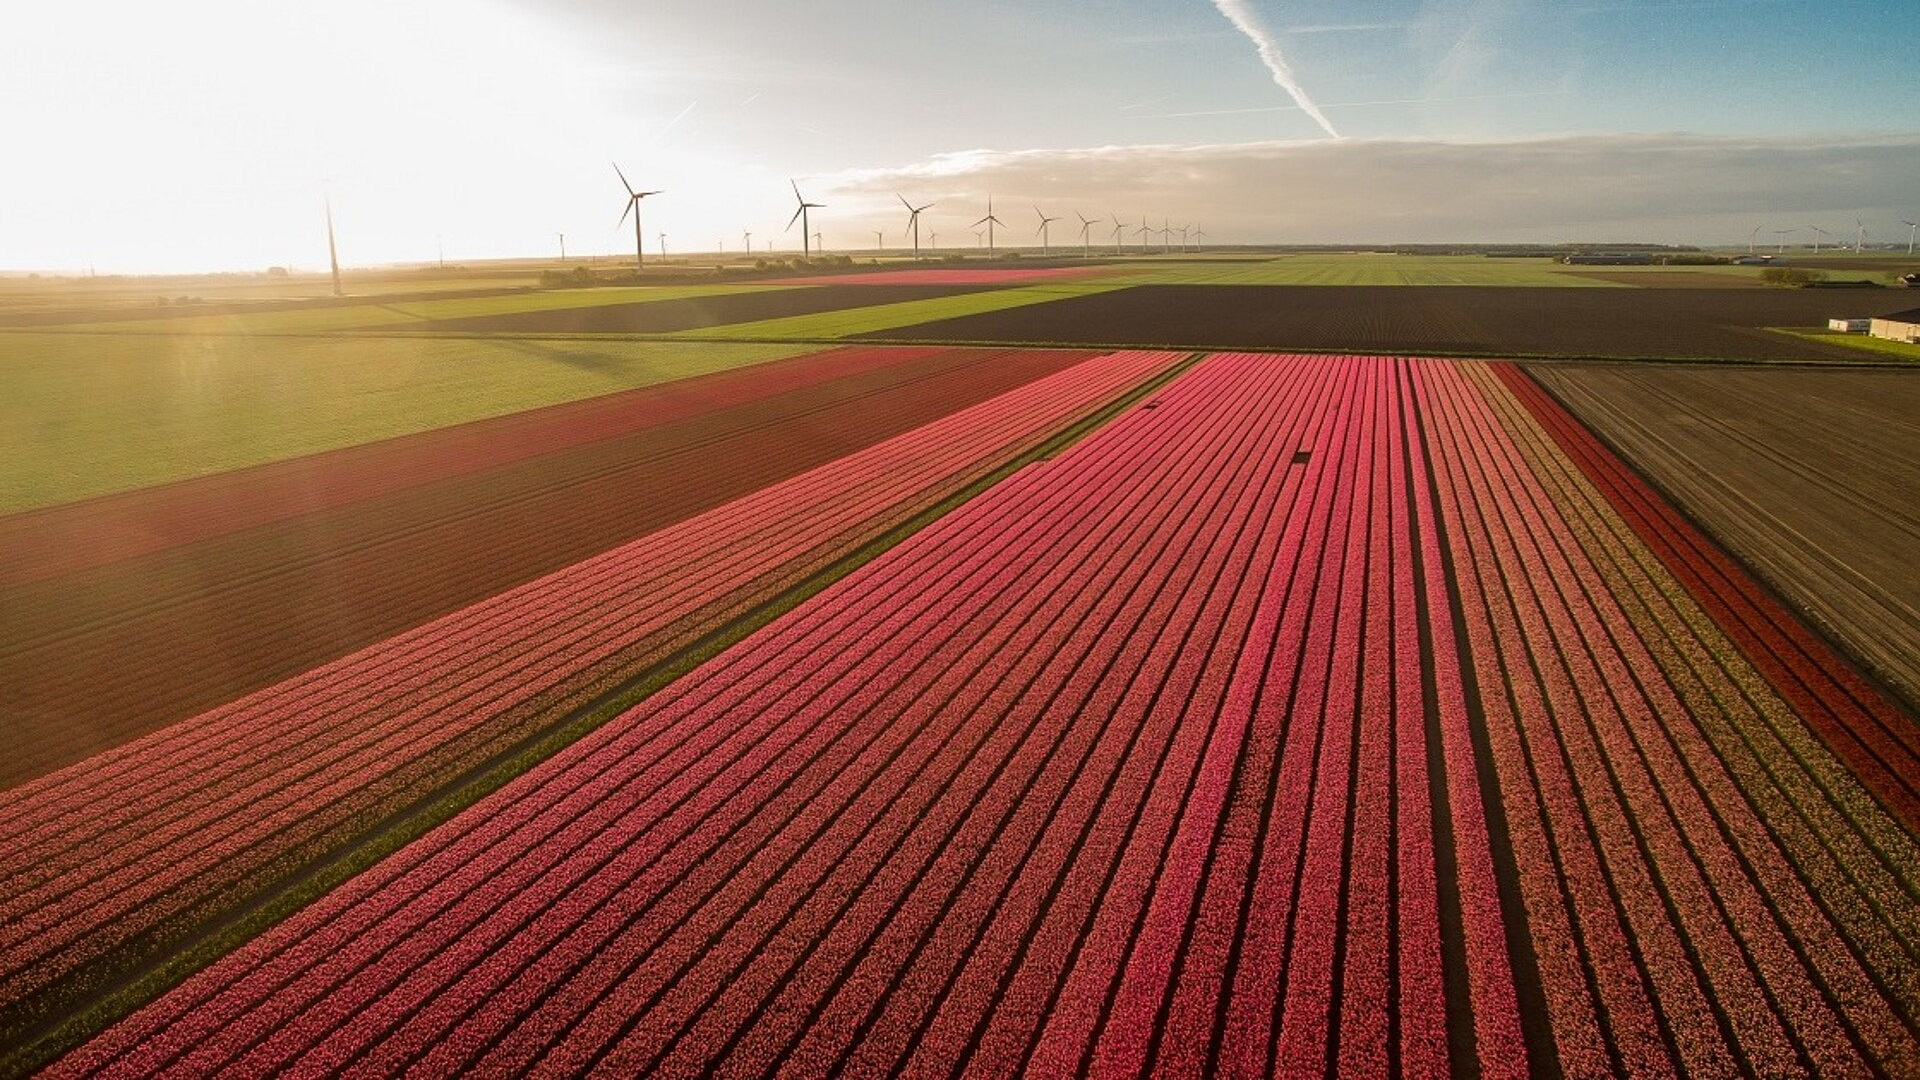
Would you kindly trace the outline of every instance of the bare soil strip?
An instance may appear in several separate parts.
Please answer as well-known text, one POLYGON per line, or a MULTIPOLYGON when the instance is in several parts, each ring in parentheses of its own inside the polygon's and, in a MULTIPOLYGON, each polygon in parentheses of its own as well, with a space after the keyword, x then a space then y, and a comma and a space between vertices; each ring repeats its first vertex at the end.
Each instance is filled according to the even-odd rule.
POLYGON ((1814 290, 1730 289, 1527 289, 1484 287, 1151 285, 1062 299, 1045 304, 948 319, 860 335, 868 340, 1091 344, 1138 342, 1178 348, 1230 348, 1503 356, 1861 361, 1861 353, 1766 331, 1771 326, 1822 326, 1830 316, 1884 314, 1912 304, 1900 289, 1838 294, 1814 290))
POLYGON ((409 330, 434 332, 543 334, 606 333, 614 334, 667 333, 891 303, 940 298, 1007 287, 1018 282, 994 284, 888 285, 884 292, 856 285, 828 285, 733 292, 702 297, 538 311, 529 311, 426 322, 409 326, 409 330))
POLYGON ((1920 371, 1702 370, 1681 367, 1555 366, 1530 369, 1543 385, 1800 610, 1899 692, 1911 708, 1920 702, 1920 500, 1920 371))

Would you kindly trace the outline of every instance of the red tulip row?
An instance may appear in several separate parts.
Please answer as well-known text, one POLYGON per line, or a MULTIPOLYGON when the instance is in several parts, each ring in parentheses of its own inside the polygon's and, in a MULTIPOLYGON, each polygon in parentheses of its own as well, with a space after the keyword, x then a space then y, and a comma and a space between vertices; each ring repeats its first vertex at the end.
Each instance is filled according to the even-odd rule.
POLYGON ((1099 357, 694 518, 24 787, 0 794, 0 858, 8 868, 0 894, 0 1005, 14 1005, 137 940, 217 911, 352 836, 355 829, 634 669, 659 658, 958 488, 1173 361, 1172 354, 1125 353, 1099 357))
POLYGON ((1916 1050, 1910 1000, 1876 985, 1842 932, 1820 907, 1674 687, 1681 673, 1664 666, 1645 638, 1666 628, 1628 615, 1640 599, 1619 594, 1596 562, 1608 556, 1591 521, 1573 523, 1596 508, 1547 489, 1545 459, 1525 451, 1529 419, 1497 378, 1483 369, 1431 365, 1425 414, 1447 444, 1448 528, 1460 561, 1463 602, 1482 688, 1506 686, 1508 701, 1486 695, 1488 729, 1558 1054, 1572 1071, 1653 1071, 1847 1074, 1910 1059, 1916 1050))
POLYGON ((839 348, 492 418, 22 513, 0 516, 0 588, 212 538, 295 516, 324 511, 393 492, 694 417, 718 407, 757 399, 952 350, 893 348, 839 348))
POLYGON ((709 1067, 991 1072, 1352 1070, 1444 1074, 1455 1051, 1479 1056, 1483 1072, 1525 1072, 1499 902, 1460 706, 1426 700, 1422 636, 1452 636, 1432 546, 1404 361, 1217 356, 1056 460, 1025 470, 195 979, 63 1063, 70 1071, 472 1070, 675 1074, 709 1067), (1449 1024, 1441 930, 1431 789, 1447 791, 1469 958, 1468 1028, 1449 1024), (1429 761, 1429 714, 1443 729, 1429 761))

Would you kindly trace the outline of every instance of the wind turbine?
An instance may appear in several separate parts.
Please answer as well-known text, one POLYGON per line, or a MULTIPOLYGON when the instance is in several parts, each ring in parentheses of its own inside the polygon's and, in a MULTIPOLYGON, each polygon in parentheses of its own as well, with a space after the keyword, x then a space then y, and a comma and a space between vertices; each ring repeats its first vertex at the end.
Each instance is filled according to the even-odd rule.
POLYGON ((636 246, 636 265, 644 267, 644 246, 640 210, 640 203, 644 198, 662 193, 660 190, 635 191, 615 162, 614 167, 628 195, 627 202, 616 228, 625 221, 629 213, 633 216, 634 222, 636 246))
MULTIPOLYGON (((787 227, 788 232, 797 220, 802 226, 803 258, 811 258, 811 250, 808 246, 809 222, 807 211, 812 208, 824 208, 823 204, 808 203, 801 194, 795 181, 789 180, 796 198, 797 208, 787 227)), ((816 241, 819 234, 814 234, 816 241)))
POLYGON ((1035 206, 1035 211, 1040 223, 1037 233, 1043 239, 1043 258, 1047 257, 1050 251, 1049 226, 1051 221, 1061 219, 1057 217, 1048 217, 1035 206))
POLYGON ((1205 234, 1203 230, 1197 224, 1193 226, 1194 249, 1197 253, 1203 250, 1201 241, 1205 234))
POLYGON ((913 237, 915 257, 919 258, 920 250, 918 220, 922 211, 931 207, 931 203, 916 207, 906 201, 903 195, 896 193, 897 198, 910 213, 909 226, 913 237))
POLYGON ((824 246, 821 232, 817 231, 813 235, 813 240, 814 250, 819 250, 824 254, 824 246))
POLYGON ((1755 247, 1755 238, 1764 225, 1756 225, 1749 235, 1749 255, 1753 254, 1755 247))
POLYGON ((1915 240, 1916 232, 1920 232, 1920 225, 1913 221, 1903 219, 1901 223, 1909 225, 1910 229, 1910 236, 1908 254, 1912 256, 1915 250, 1915 240))
POLYGON ((1819 237, 1831 237, 1832 234, 1817 226, 1809 225, 1808 228, 1817 234, 1813 247, 1814 253, 1818 254, 1820 250, 1820 241, 1819 237))
POLYGON ((1860 219, 1856 219, 1857 232, 1856 249, 1856 254, 1863 252, 1865 243, 1867 238, 1867 231, 1863 223, 1860 219))
POLYGON ((752 255, 751 238, 752 234, 750 230, 743 230, 743 249, 748 255, 752 255))
POLYGON ((1141 250, 1144 255, 1147 250, 1147 238, 1153 231, 1143 214, 1142 224, 1138 232, 1142 241, 1141 250))
POLYGON ((937 231, 930 231, 929 238, 929 244, 931 249, 937 251, 937 231))
POLYGON ((564 264, 566 260, 565 235, 563 231, 557 234, 559 239, 560 261, 564 264))
POLYGON ((1775 234, 1780 238, 1778 242, 1777 254, 1784 254, 1784 236, 1796 230, 1788 228, 1771 230, 1775 234))
POLYGON ((987 214, 973 224, 976 228, 982 224, 986 225, 987 248, 990 258, 994 253, 994 226, 999 225, 1004 227, 1004 223, 999 222, 993 213, 991 197, 989 194, 987 202, 987 214))
POLYGON ((323 197, 326 217, 331 275, 333 293, 336 297, 343 295, 337 255, 333 222, 330 206, 330 197, 323 197))
POLYGON ((883 230, 873 230, 876 237, 876 244, 879 251, 884 252, 884 234, 883 230))
POLYGON ((1126 225, 1118 215, 1113 215, 1114 226, 1115 250, 1116 255, 1123 253, 1123 239, 1126 225))
POLYGON ((977 242, 976 247, 984 246, 986 233, 986 230, 976 229, 973 230, 977 242))
POLYGON ((658 235, 658 241, 660 249, 661 258, 663 262, 667 259, 667 247, 666 242, 667 234, 661 231, 658 235))
POLYGON ((1188 245, 1188 235, 1192 226, 1182 226, 1176 228, 1182 237, 1182 245, 1181 250, 1183 254, 1186 253, 1188 245))
POLYGON ((1090 258, 1090 227, 1095 223, 1095 219, 1089 219, 1076 210, 1076 216, 1082 223, 1083 257, 1090 258))

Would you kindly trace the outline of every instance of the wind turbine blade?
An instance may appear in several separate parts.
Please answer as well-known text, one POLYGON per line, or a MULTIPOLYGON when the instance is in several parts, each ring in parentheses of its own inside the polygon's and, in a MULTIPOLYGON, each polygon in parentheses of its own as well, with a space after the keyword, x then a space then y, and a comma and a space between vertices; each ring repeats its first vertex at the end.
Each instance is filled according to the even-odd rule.
POLYGON ((802 205, 805 205, 805 201, 797 186, 797 181, 790 179, 790 184, 796 197, 796 201, 802 205))
POLYGON ((622 214, 619 220, 616 224, 616 228, 623 226, 625 221, 637 204, 637 199, 630 198, 627 202, 622 214))
POLYGON ((794 223, 799 220, 805 208, 804 204, 799 208, 797 208, 795 213, 789 221, 786 231, 790 231, 794 223))
POLYGON ((904 206, 911 212, 918 213, 906 199, 896 191, 896 196, 902 204, 904 206))
POLYGON ((622 171, 616 163, 612 163, 624 187, 631 197, 634 194, 634 190, 622 171))

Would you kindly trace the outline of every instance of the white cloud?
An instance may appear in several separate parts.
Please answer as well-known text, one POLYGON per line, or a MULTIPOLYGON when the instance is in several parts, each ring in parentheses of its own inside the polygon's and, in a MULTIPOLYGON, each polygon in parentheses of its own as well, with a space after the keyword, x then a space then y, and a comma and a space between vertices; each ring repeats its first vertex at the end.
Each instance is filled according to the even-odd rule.
POLYGON ((1830 218, 1836 231, 1861 216, 1882 235, 1912 213, 1910 176, 1920 173, 1920 135, 1784 137, 1730 137, 1650 134, 1557 137, 1499 141, 1357 140, 1183 146, 1153 145, 1018 151, 971 150, 892 168, 820 176, 815 183, 837 212, 823 225, 830 235, 891 225, 893 190, 939 203, 943 213, 971 220, 988 192, 1007 205, 1038 203, 1051 213, 1086 212, 1203 223, 1214 242, 1390 243, 1394 242, 1622 240, 1687 243, 1732 243, 1764 221, 1797 226, 1830 218))

